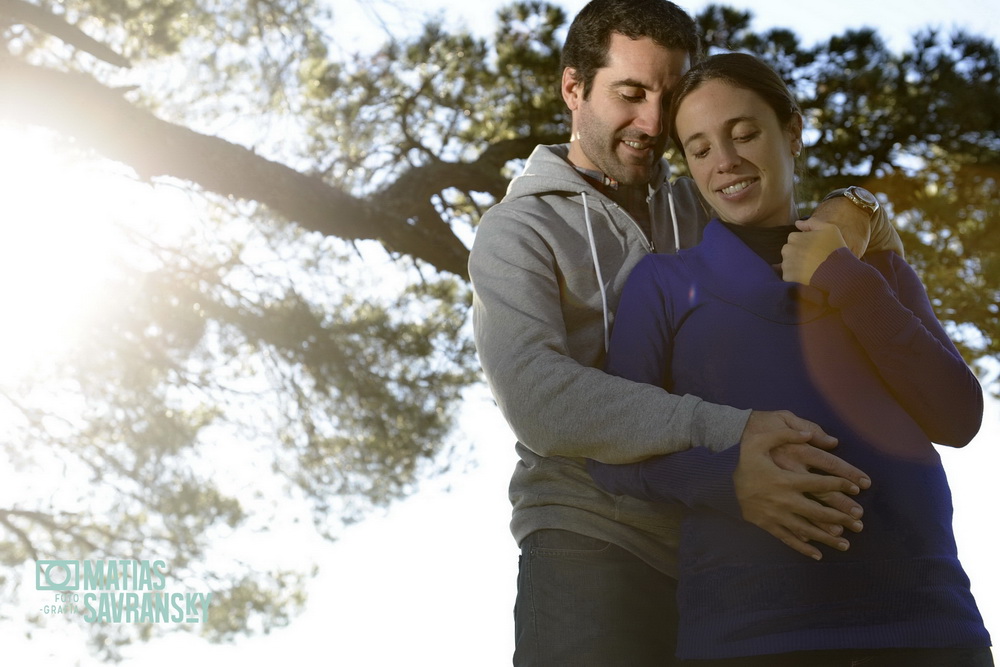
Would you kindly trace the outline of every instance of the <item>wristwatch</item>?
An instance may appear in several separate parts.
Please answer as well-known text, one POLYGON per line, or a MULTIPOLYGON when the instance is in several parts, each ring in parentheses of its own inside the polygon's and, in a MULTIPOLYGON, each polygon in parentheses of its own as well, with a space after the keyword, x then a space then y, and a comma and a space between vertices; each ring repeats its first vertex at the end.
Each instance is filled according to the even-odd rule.
POLYGON ((868 213, 871 219, 879 209, 880 205, 877 199, 872 193, 865 189, 857 186, 850 186, 843 191, 843 195, 847 198, 854 204, 868 213))

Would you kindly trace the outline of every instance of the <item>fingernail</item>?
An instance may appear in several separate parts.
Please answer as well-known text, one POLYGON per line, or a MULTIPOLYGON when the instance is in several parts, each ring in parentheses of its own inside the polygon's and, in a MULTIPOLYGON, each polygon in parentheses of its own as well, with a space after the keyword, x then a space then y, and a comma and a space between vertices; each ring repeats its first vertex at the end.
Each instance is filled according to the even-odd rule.
POLYGON ((816 553, 811 556, 814 560, 819 561, 823 558, 822 557, 821 554, 816 553))
POLYGON ((849 542, 845 541, 842 541, 838 542, 837 547, 839 550, 844 551, 848 550, 849 546, 849 542))
POLYGON ((864 529, 863 528, 863 523, 859 521, 856 521, 852 526, 852 530, 855 532, 859 532, 864 529))
POLYGON ((849 489, 849 494, 854 495, 858 494, 860 492, 860 488, 858 486, 852 485, 849 489))
POLYGON ((871 485, 871 480, 867 478, 863 478, 860 480, 860 484, 863 488, 868 489, 871 485))
POLYGON ((860 519, 863 515, 863 509, 860 507, 854 507, 850 510, 850 514, 854 517, 860 519))

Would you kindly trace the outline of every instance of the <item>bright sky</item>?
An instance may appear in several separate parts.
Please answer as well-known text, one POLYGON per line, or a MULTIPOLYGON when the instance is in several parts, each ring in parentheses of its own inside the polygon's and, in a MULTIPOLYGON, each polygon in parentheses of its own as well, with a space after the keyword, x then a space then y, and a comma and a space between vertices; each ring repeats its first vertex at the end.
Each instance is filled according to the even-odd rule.
MULTIPOLYGON (((308 608, 288 629, 222 646, 211 646, 189 635, 134 648, 124 664, 148 667, 240 662, 247 664, 324 664, 348 667, 383 667, 391 665, 433 665, 437 667, 490 667, 510 664, 513 628, 512 614, 518 551, 508 531, 507 481, 514 462, 513 439, 484 389, 472 391, 457 440, 473 449, 449 475, 428 481, 416 496, 348 530, 336 544, 323 544, 310 540, 284 542, 290 555, 312 559, 322 568, 310 587, 308 608)), ((1000 41, 1000 15, 993 0, 954 2, 915 0, 817 2, 794 14, 783 0, 758 0, 733 6, 753 5, 758 27, 791 27, 807 45, 850 27, 875 26, 894 48, 904 48, 913 32, 924 26, 967 27, 1000 41)), ((989 628, 1000 637, 1000 580, 995 573, 995 520, 994 471, 1000 470, 1000 412, 991 400, 982 434, 965 450, 943 452, 955 499, 955 524, 961 554, 989 628)), ((11 664, 96 665, 75 637, 66 637, 57 627, 33 631, 31 641, 8 622, 0 630, 0 644, 11 664)), ((439 7, 450 24, 463 21, 476 30, 490 30, 497 2, 419 1, 400 3, 429 12, 439 7)), ((355 0, 332 0, 341 30, 373 42, 381 39, 355 0)), ((409 10, 400 17, 384 13, 386 23, 419 26, 417 10, 409 10)), ((586 3, 582 0, 560 2, 571 16, 586 3)), ((30 258, 1 255, 0 270, 6 261, 30 262, 30 258)), ((691 13, 709 3, 679 2, 691 13)), ((379 11, 388 12, 389 0, 373 0, 379 11)), ((72 220, 74 212, 56 209, 53 215, 72 220)), ((26 591, 23 596, 34 608, 36 600, 26 591)), ((0 298, 18 298, 9 289, 0 298)))

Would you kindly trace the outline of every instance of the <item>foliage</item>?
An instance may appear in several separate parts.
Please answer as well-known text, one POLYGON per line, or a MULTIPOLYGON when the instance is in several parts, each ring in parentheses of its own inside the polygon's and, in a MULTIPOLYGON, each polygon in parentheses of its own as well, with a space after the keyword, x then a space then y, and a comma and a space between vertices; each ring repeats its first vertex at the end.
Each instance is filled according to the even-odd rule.
MULTIPOLYGON (((62 148, 129 164, 157 200, 178 186, 189 193, 191 222, 169 229, 122 220, 127 245, 104 290, 115 297, 80 326, 66 355, 43 366, 27 381, 0 384, 5 428, 3 453, 27 480, 60 470, 66 483, 32 488, 0 513, 0 556, 12 566, 37 558, 165 558, 177 579, 210 585, 218 601, 204 634, 217 640, 286 623, 304 601, 304 570, 235 561, 219 546, 306 516, 323 537, 413 491, 421 478, 447 462, 454 413, 476 369, 467 328, 466 250, 482 211, 501 197, 518 166, 536 144, 565 141, 568 119, 558 92, 559 44, 567 16, 546 2, 521 2, 499 10, 497 32, 489 40, 431 21, 413 38, 389 41, 368 53, 346 54, 337 47, 337 23, 313 0, 170 1, 74 0, 59 3, 0 0, 0 86, 18 86, 18 95, 0 98, 0 121, 48 127, 69 138, 62 148)), ((1000 352, 1000 241, 996 230, 1000 69, 996 45, 971 35, 923 33, 904 54, 891 53, 874 32, 849 32, 807 49, 789 29, 753 33, 750 13, 712 6, 697 18, 710 46, 759 52, 795 84, 812 129, 800 194, 806 204, 849 182, 861 184, 883 197, 941 316, 951 324, 970 360, 995 360, 1000 352)), ((94 640, 113 658, 117 644, 156 633, 145 627, 134 635, 98 630, 94 640)))
MULTIPOLYGON (((880 195, 902 237, 909 261, 919 270, 939 317, 949 325, 969 362, 995 360, 1000 354, 1000 199, 997 195, 1000 169, 1000 53, 992 41, 961 32, 948 36, 929 30, 914 36, 913 48, 901 54, 892 53, 872 30, 852 31, 805 49, 788 30, 773 30, 763 34, 751 33, 750 15, 712 6, 698 18, 711 47, 759 53, 795 85, 811 137, 799 196, 812 203, 834 188, 857 183, 880 195)), ((984 379, 996 379, 983 368, 984 379)))

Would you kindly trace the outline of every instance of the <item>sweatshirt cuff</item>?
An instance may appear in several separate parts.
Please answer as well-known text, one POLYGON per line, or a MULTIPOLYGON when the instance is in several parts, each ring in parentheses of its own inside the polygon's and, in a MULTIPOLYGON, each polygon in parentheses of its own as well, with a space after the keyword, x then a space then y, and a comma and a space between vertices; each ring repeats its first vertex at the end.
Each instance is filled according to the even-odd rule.
POLYGON ((691 448, 704 448, 714 452, 722 452, 740 441, 752 411, 748 409, 741 409, 702 401, 695 407, 692 418, 691 448))

